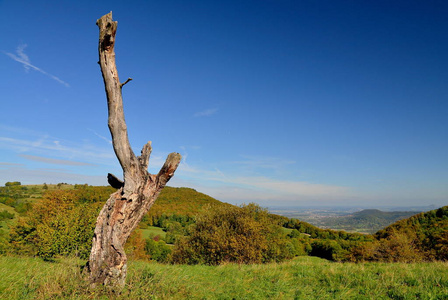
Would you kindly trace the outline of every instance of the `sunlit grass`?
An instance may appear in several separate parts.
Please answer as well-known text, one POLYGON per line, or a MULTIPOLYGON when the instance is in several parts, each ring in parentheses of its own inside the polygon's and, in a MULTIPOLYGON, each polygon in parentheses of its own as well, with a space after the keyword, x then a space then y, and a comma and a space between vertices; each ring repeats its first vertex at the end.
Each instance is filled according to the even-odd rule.
POLYGON ((126 288, 118 295, 88 290, 81 274, 81 266, 85 263, 76 259, 61 259, 51 263, 34 258, 0 257, 0 299, 448 299, 448 263, 391 264, 379 263, 354 264, 348 263, 334 263, 314 257, 302 257, 286 263, 258 265, 242 265, 230 264, 213 267, 209 266, 168 265, 142 262, 130 262, 126 288))
POLYGON ((144 229, 140 229, 140 230, 142 233, 142 237, 146 239, 159 235, 160 237, 165 238, 166 234, 166 233, 163 229, 159 227, 149 226, 149 227, 144 229))

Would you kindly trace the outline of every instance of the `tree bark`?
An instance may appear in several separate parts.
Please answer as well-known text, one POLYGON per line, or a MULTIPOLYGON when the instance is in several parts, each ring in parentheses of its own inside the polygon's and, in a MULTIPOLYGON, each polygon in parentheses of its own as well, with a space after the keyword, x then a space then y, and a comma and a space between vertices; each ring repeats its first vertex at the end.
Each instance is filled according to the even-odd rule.
POLYGON ((99 28, 99 59, 107 97, 108 107, 108 125, 111 133, 113 148, 123 170, 124 183, 111 174, 108 175, 109 183, 119 189, 110 196, 100 213, 97 220, 92 244, 92 248, 87 268, 91 285, 95 286, 101 284, 116 289, 124 287, 127 270, 127 259, 124 250, 124 245, 132 231, 136 228, 143 216, 147 213, 166 184, 174 174, 182 158, 178 152, 169 154, 163 166, 157 175, 151 174, 147 171, 151 150, 151 141, 144 145, 139 158, 135 155, 130 145, 123 111, 122 88, 131 78, 120 84, 116 66, 114 49, 117 26, 117 22, 112 20, 112 12, 96 20, 99 28))

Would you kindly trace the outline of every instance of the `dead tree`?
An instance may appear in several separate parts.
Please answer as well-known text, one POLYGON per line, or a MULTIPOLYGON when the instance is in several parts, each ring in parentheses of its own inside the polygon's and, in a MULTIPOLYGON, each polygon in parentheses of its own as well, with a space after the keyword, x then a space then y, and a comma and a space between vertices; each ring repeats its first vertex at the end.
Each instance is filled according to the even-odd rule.
POLYGON ((117 22, 112 20, 112 12, 96 20, 99 28, 99 59, 107 97, 108 107, 108 125, 112 136, 113 148, 123 170, 124 182, 119 180, 111 174, 108 175, 109 182, 118 190, 110 196, 98 216, 92 244, 92 248, 87 268, 90 283, 93 287, 99 284, 118 289, 124 286, 127 270, 127 259, 124 250, 124 245, 130 235, 153 204, 161 191, 173 175, 181 160, 180 154, 176 153, 169 154, 163 166, 157 175, 151 174, 147 171, 151 150, 151 141, 144 145, 140 156, 136 156, 130 146, 123 110, 122 93, 122 88, 131 78, 120 84, 116 66, 114 49, 117 26, 117 22))

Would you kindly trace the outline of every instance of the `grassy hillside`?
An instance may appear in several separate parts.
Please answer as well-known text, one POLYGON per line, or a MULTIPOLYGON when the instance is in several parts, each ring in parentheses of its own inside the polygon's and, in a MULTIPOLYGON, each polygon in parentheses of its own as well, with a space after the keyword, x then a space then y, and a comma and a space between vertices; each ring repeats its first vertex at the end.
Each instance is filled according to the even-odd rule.
POLYGON ((130 262, 126 289, 119 295, 108 294, 100 291, 88 291, 80 276, 80 268, 84 262, 72 259, 64 259, 51 263, 33 258, 0 257, 0 273, 2 277, 0 284, 0 299, 166 299, 381 299, 445 299, 448 294, 448 263, 393 264, 370 263, 366 264, 332 263, 318 258, 302 257, 286 263, 257 265, 240 265, 230 264, 213 267, 207 266, 167 265, 155 263, 130 262))
MULTIPOLYGON (((30 209, 31 205, 37 200, 42 198, 44 193, 49 191, 64 190, 73 190, 88 186, 86 185, 71 185, 63 183, 55 184, 26 185, 21 185, 18 181, 16 184, 12 185, 0 186, 0 203, 14 209, 14 211, 21 214, 25 212, 30 209)), ((2 209, 0 206, 0 212, 2 209)))

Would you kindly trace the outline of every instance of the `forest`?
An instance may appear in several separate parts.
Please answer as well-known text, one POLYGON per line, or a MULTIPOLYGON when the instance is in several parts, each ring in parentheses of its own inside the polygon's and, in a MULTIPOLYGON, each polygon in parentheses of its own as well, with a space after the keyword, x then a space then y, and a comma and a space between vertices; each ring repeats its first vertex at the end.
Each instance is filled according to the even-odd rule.
MULTIPOLYGON (((233 206, 191 189, 166 187, 152 208, 129 239, 125 248, 130 259, 175 264, 194 264, 217 265, 228 263, 249 264, 287 261, 299 256, 314 256, 336 262, 415 262, 446 261, 448 257, 448 206, 414 216, 397 222, 372 235, 325 229, 321 229, 306 222, 269 213, 266 209, 252 203, 240 206, 233 206)), ((87 260, 90 251, 93 231, 98 213, 107 198, 114 190, 110 187, 67 184, 24 186, 17 182, 10 182, 0 189, 0 253, 4 255, 22 255, 41 258, 50 261, 60 257, 76 257, 87 260)))

